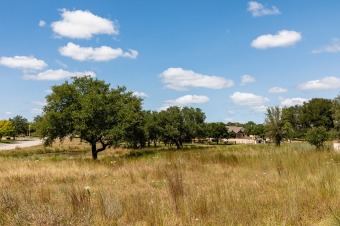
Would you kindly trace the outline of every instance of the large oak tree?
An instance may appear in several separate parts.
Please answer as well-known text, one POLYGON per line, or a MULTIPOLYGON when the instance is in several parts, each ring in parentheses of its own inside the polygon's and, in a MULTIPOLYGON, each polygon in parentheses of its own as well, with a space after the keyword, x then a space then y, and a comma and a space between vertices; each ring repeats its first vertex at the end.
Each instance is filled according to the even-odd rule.
POLYGON ((139 135, 131 134, 135 131, 140 132, 135 126, 141 124, 140 120, 141 114, 141 99, 134 96, 131 92, 127 92, 125 87, 110 88, 110 84, 107 84, 103 81, 87 76, 84 77, 74 77, 72 83, 66 82, 57 86, 52 87, 52 93, 46 97, 47 104, 43 109, 43 116, 38 118, 38 131, 45 140, 45 145, 51 145, 57 138, 62 140, 66 137, 79 137, 87 142, 91 145, 93 159, 97 159, 99 152, 103 151, 108 147, 116 145, 123 139, 133 139, 132 143, 135 145, 139 135))

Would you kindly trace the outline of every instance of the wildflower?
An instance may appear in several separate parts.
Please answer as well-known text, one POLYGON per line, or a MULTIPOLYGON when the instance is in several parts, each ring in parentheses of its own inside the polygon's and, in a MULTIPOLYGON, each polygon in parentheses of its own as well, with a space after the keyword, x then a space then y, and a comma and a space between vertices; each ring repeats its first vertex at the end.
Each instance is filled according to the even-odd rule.
POLYGON ((83 188, 85 189, 87 194, 90 195, 91 195, 90 192, 90 188, 91 187, 87 186, 83 188))

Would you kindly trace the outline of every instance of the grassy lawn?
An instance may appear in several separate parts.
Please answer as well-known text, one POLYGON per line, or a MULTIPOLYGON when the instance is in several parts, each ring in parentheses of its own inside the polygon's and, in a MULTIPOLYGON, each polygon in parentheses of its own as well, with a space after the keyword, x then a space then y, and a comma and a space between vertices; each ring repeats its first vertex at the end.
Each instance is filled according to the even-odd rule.
POLYGON ((155 149, 151 148, 140 151, 134 151, 122 149, 106 151, 100 154, 98 162, 91 160, 89 146, 77 142, 66 142, 47 149, 35 148, 0 152, 0 225, 332 225, 340 223, 340 170, 340 155, 328 151, 317 152, 307 144, 284 144, 279 148, 269 145, 225 145, 197 147, 188 147, 181 151, 164 148, 155 149))

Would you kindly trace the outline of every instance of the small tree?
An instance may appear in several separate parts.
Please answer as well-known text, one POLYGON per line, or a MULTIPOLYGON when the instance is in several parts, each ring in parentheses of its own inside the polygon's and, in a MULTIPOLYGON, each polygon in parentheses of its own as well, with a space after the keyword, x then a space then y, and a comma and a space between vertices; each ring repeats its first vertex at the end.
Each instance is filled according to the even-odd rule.
POLYGON ((11 119, 9 119, 12 123, 15 129, 14 135, 14 139, 19 135, 28 135, 29 124, 27 119, 19 115, 18 115, 11 119))
POLYGON ((161 129, 161 133, 164 140, 170 140, 176 144, 177 149, 181 149, 183 146, 183 141, 191 139, 197 136, 203 135, 204 130, 204 126, 205 114, 198 108, 193 108, 185 107, 181 108, 176 106, 174 106, 160 112, 159 113, 159 126, 161 129))
POLYGON ((325 127, 314 127, 309 129, 308 128, 306 135, 306 140, 309 144, 313 145, 319 150, 324 147, 324 142, 328 140, 328 135, 327 131, 325 127))
POLYGON ((11 121, 7 120, 0 120, 0 141, 1 141, 3 136, 10 136, 14 134, 15 129, 11 121))
POLYGON ((215 123, 217 122, 206 123, 206 134, 209 138, 213 138, 217 141, 217 145, 219 143, 219 139, 223 138, 227 138, 229 137, 228 130, 225 124, 221 122, 215 123))
POLYGON ((144 112, 145 118, 145 129, 148 142, 148 146, 150 146, 150 144, 152 141, 155 148, 157 146, 157 142, 161 137, 161 130, 162 130, 159 124, 159 113, 155 111, 146 111, 144 112))
POLYGON ((281 142, 283 138, 283 132, 284 134, 283 128, 284 124, 282 118, 282 111, 280 107, 276 106, 277 107, 271 107, 267 108, 267 110, 265 122, 265 127, 268 134, 270 138, 272 138, 275 142, 276 146, 280 146, 281 142))

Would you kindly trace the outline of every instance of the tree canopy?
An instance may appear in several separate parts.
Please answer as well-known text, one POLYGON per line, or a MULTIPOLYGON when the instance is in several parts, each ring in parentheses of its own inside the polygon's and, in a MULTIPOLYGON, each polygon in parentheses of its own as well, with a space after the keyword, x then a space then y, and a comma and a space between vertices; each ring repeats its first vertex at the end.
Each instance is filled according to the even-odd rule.
POLYGON ((12 136, 14 133, 15 129, 11 121, 7 120, 0 120, 0 142, 3 136, 12 136))
POLYGON ((304 128, 319 127, 323 126, 324 127, 329 131, 332 127, 333 129, 332 110, 332 101, 328 99, 320 98, 313 98, 303 105, 302 104, 301 111, 300 120, 304 128))
POLYGON ((137 125, 141 111, 141 99, 133 96, 131 92, 127 92, 125 87, 110 88, 110 84, 107 84, 103 81, 87 76, 84 77, 74 77, 72 83, 66 82, 60 85, 52 87, 52 93, 46 97, 47 104, 43 109, 43 113, 42 117, 38 119, 37 129, 41 136, 46 138, 45 145, 50 145, 54 140, 58 138, 62 140, 66 137, 80 137, 80 139, 87 141, 91 146, 93 159, 97 159, 98 153, 105 150, 109 146, 115 145, 124 138, 131 138, 130 130, 132 124, 137 125), (99 142, 100 147, 96 147, 99 142))
POLYGON ((211 122, 206 124, 206 134, 209 138, 213 138, 217 141, 217 145, 221 138, 228 138, 229 136, 228 130, 225 124, 221 122, 211 122))
POLYGON ((19 115, 18 115, 14 117, 10 119, 9 119, 14 127, 14 138, 19 135, 26 135, 28 134, 29 124, 27 119, 19 115))
POLYGON ((189 141, 195 137, 199 137, 203 136, 204 131, 204 127, 205 115, 199 108, 193 108, 185 107, 181 108, 176 106, 174 106, 160 112, 159 113, 159 126, 161 129, 161 133, 164 139, 175 143, 178 150, 183 147, 183 141, 185 140, 189 141))

